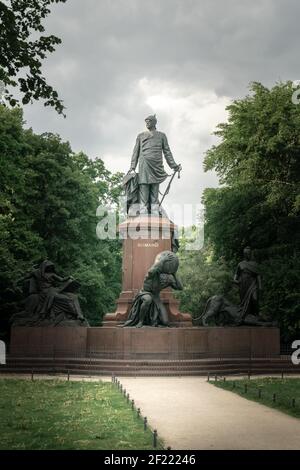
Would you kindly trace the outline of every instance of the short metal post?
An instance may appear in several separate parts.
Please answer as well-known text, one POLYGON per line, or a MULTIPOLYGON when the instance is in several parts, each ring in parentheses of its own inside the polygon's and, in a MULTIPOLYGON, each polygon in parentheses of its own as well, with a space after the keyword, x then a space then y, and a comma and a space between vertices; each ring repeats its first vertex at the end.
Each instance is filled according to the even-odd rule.
POLYGON ((276 400, 276 393, 274 393, 273 396, 273 401, 275 404, 276 400))
POLYGON ((67 379, 69 383, 70 378, 70 374, 68 369, 67 374, 67 379))
POLYGON ((294 397, 292 400, 292 406, 294 409, 296 405, 296 401, 294 397))
POLYGON ((31 373, 31 381, 34 381, 34 372, 32 368, 31 373))
POLYGON ((121 383, 120 385, 120 390, 122 394, 123 387, 121 383))
POLYGON ((226 377, 224 375, 223 380, 224 384, 226 381, 226 377))
POLYGON ((137 418, 140 418, 140 412, 141 412, 139 407, 137 410, 137 418))
POLYGON ((125 398, 126 396, 126 389, 124 387, 123 394, 125 398))
POLYGON ((215 375, 215 383, 217 380, 217 375, 215 375))
POLYGON ((153 447, 156 448, 157 446, 157 430, 154 430, 153 433, 153 447))
POLYGON ((251 378, 251 373, 252 372, 248 371, 248 380, 252 379, 251 378))
POLYGON ((130 396, 128 392, 127 394, 127 402, 128 404, 130 400, 130 396))
POLYGON ((133 411, 134 409, 134 401, 132 398, 131 403, 131 407, 133 411))
POLYGON ((144 417, 144 431, 146 431, 147 427, 147 417, 144 417))
POLYGON ((91 349, 89 352, 89 376, 91 379, 91 371, 92 373, 91 364, 91 349))
POLYGON ((207 378, 207 382, 211 381, 210 380, 210 374, 208 371, 207 378))

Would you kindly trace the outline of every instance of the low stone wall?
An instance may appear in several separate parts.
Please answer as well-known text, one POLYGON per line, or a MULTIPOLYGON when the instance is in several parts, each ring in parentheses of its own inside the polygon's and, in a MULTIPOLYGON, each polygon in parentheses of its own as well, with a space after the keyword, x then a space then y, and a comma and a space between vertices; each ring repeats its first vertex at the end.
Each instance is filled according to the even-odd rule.
POLYGON ((128 359, 133 358, 174 359, 178 358, 187 359, 214 357, 275 357, 280 355, 280 333, 278 328, 268 327, 202 327, 180 328, 157 328, 149 327, 141 328, 79 327, 13 327, 11 332, 10 351, 10 356, 29 357, 100 357, 128 359))

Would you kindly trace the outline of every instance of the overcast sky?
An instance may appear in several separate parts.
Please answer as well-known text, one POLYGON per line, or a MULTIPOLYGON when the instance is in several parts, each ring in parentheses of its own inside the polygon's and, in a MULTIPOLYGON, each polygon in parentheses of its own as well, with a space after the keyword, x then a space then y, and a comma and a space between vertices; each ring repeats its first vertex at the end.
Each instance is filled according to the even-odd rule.
POLYGON ((212 134, 217 124, 226 120, 226 107, 231 100, 247 95, 249 81, 261 81, 268 87, 280 80, 299 79, 299 34, 300 0, 68 0, 66 4, 55 5, 46 23, 48 32, 58 35, 64 41, 45 62, 43 69, 49 83, 55 87, 67 107, 67 119, 62 119, 56 112, 37 103, 25 107, 25 119, 35 132, 56 132, 70 142, 74 151, 84 151, 92 158, 101 157, 111 171, 128 171, 136 135, 144 129, 144 117, 155 112, 158 118, 158 128, 167 134, 175 160, 183 166, 182 178, 175 181, 168 198, 169 203, 199 203, 204 188, 218 185, 214 173, 204 173, 202 165, 205 152, 216 140, 212 134))

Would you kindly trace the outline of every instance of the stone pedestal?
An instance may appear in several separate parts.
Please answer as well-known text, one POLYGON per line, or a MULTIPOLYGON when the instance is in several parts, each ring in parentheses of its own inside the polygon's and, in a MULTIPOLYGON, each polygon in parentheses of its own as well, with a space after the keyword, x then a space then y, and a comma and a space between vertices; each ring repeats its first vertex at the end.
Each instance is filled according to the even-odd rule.
POLYGON ((153 327, 135 328, 89 328, 87 348, 91 352, 101 351, 109 356, 112 351, 117 357, 125 359, 182 359, 240 357, 274 357, 280 355, 280 337, 278 328, 252 327, 202 327, 180 328, 157 328, 153 327))
MULTIPOLYGON (((134 298, 142 287, 145 275, 153 263, 157 254, 167 250, 171 251, 172 245, 172 239, 176 226, 166 218, 148 216, 130 218, 118 226, 120 235, 123 240, 122 288, 122 291, 117 302, 117 308, 115 313, 107 314, 104 316, 103 326, 110 327, 116 326, 126 321, 134 298)), ((171 289, 167 289, 161 292, 161 298, 167 310, 171 326, 182 327, 188 327, 192 326, 192 322, 190 314, 179 312, 179 302, 175 299, 171 289)))
POLYGON ((146 327, 142 328, 74 327, 13 327, 11 335, 10 356, 21 357, 66 357, 70 358, 85 357, 120 359, 162 359, 174 360, 178 359, 231 358, 248 358, 252 357, 263 358, 280 357, 280 342, 279 329, 274 327, 203 327, 181 328, 162 328, 146 327))
POLYGON ((48 357, 62 356, 63 357, 86 357, 87 339, 89 328, 85 327, 68 326, 54 327, 49 326, 47 327, 29 327, 17 326, 11 328, 11 335, 9 353, 13 356, 48 357))

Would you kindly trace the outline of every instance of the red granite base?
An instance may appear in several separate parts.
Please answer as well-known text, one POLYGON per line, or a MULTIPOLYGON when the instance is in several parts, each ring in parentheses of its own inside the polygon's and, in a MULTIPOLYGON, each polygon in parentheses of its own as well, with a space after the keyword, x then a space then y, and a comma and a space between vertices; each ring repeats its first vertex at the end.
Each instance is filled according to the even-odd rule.
POLYGON ((223 357, 275 357, 280 355, 280 333, 278 328, 252 327, 226 327, 156 328, 150 327, 138 328, 84 327, 13 327, 11 333, 10 356, 39 357, 87 357, 91 356, 113 358, 150 358, 161 359, 223 357))
POLYGON ((9 352, 11 356, 28 356, 35 357, 64 356, 85 357, 86 353, 87 337, 89 328, 85 327, 23 327, 12 327, 11 334, 9 352))
MULTIPOLYGON (((103 326, 108 327, 115 327, 119 324, 124 324, 128 317, 134 298, 143 286, 144 278, 149 269, 153 264, 156 256, 162 251, 171 250, 171 238, 176 228, 174 224, 165 218, 155 217, 139 217, 129 219, 119 225, 119 232, 123 240, 122 287, 122 291, 116 302, 117 306, 115 313, 107 313, 104 317, 103 322, 103 326), (132 231, 137 225, 140 230, 133 235, 132 231)), ((179 308, 179 303, 175 298, 171 289, 169 288, 161 292, 161 298, 168 314, 170 325, 173 327, 192 327, 192 319, 190 314, 181 312, 179 308)))

